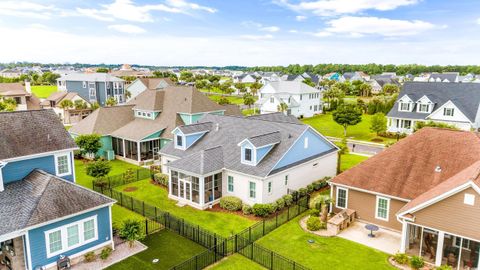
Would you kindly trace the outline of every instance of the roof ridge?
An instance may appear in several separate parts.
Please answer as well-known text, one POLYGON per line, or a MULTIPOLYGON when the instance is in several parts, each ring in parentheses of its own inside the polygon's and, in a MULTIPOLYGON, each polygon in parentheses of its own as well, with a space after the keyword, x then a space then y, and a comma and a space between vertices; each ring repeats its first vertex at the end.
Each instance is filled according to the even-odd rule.
POLYGON ((249 137, 247 138, 254 138, 267 135, 275 133, 278 133, 276 132, 280 133, 280 132, 278 129, 277 131, 273 131, 262 134, 256 135, 249 137))
MULTIPOLYGON (((51 180, 50 176, 47 181, 49 182, 44 186, 44 187, 40 195, 40 196, 37 197, 35 203, 35 207, 30 211, 28 219, 27 224, 30 223, 33 213, 35 213, 39 205, 39 203, 45 192, 50 184, 50 178, 51 180)), ((40 169, 34 169, 34 170, 30 172, 27 176, 22 179, 22 181, 24 181, 23 179, 27 178, 31 175, 35 173, 39 173, 43 175, 48 177, 48 174, 44 171, 40 169)))

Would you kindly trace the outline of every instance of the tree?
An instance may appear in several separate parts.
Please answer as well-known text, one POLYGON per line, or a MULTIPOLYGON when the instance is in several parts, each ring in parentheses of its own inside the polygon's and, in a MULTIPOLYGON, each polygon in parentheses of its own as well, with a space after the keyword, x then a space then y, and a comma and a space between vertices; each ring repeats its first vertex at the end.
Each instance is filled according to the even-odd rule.
POLYGON ((387 94, 391 94, 398 93, 400 91, 400 87, 398 85, 392 84, 385 84, 382 88, 383 93, 387 94))
POLYGON ((326 90, 324 91, 323 96, 326 99, 330 110, 332 110, 336 109, 337 106, 344 97, 345 95, 343 91, 339 88, 335 86, 333 86, 326 90))
POLYGON ((144 239, 145 236, 140 222, 139 220, 127 219, 128 220, 124 220, 121 229, 119 230, 119 234, 121 238, 125 239, 129 242, 129 246, 132 248, 136 240, 137 241, 144 239))
POLYGON ((96 72, 101 73, 108 73, 109 71, 109 69, 108 68, 100 67, 102 68, 98 68, 97 67, 96 72))
POLYGON ((250 87, 250 92, 254 95, 256 95, 259 89, 260 90, 262 86, 262 84, 258 82, 255 82, 251 84, 250 87))
POLYGON ((194 82, 195 80, 195 78, 192 72, 188 71, 181 71, 180 76, 180 81, 187 82, 194 82))
POLYGON ((110 106, 108 107, 115 106, 117 104, 117 100, 113 97, 109 97, 106 101, 106 106, 110 106))
POLYGON ((86 109, 87 107, 86 101, 85 103, 84 101, 79 99, 80 100, 75 100, 74 103, 73 107, 77 110, 86 109))
POLYGON ((305 78, 302 82, 312 87, 315 87, 316 86, 314 82, 313 82, 311 78, 305 78))
POLYGON ((252 94, 248 93, 245 93, 243 96, 244 105, 248 106, 250 108, 255 102, 255 100, 252 94))
POLYGON ((195 83, 196 88, 199 89, 203 89, 207 87, 207 81, 203 80, 197 80, 195 83))
POLYGON ((132 95, 130 91, 126 90, 125 91, 125 98, 127 99, 131 98, 132 95))
POLYGON ((65 122, 66 114, 67 110, 70 108, 74 107, 74 103, 70 100, 65 99, 60 102, 59 107, 63 109, 64 113, 64 120, 65 122))
POLYGON ((333 112, 333 120, 344 128, 344 136, 348 135, 347 134, 347 127, 353 125, 355 125, 361 122, 362 118, 362 113, 361 111, 356 105, 352 104, 343 104, 338 107, 336 111, 333 112))
POLYGON ((110 172, 111 168, 109 161, 101 159, 91 162, 89 162, 86 166, 86 174, 89 176, 96 178, 100 178, 106 176, 110 172))
POLYGON ((87 134, 85 135, 81 135, 75 138, 75 142, 79 147, 82 154, 82 155, 86 155, 93 158, 102 146, 101 140, 101 136, 97 134, 87 134))
POLYGON ((314 208, 320 210, 320 220, 325 223, 327 222, 328 214, 328 207, 330 203, 333 203, 333 201, 330 197, 329 195, 319 195, 312 200, 311 204, 311 208, 314 208))
POLYGON ((223 105, 231 104, 230 100, 225 97, 221 97, 218 102, 218 104, 223 105))
POLYGON ((220 90, 225 94, 231 94, 235 91, 234 90, 231 86, 232 86, 232 83, 227 81, 227 82, 224 83, 219 85, 220 90))
POLYGON ((0 95, 0 112, 5 111, 15 111, 17 105, 15 100, 11 98, 2 98, 0 95))
POLYGON ((287 111, 288 107, 288 105, 286 103, 282 102, 277 106, 277 111, 280 112, 285 113, 287 111))
POLYGON ((377 136, 381 133, 386 131, 387 129, 387 119, 383 113, 380 112, 375 114, 371 117, 371 122, 370 129, 371 131, 376 133, 378 135, 377 136))
POLYGON ((239 89, 237 90, 241 93, 244 93, 246 90, 246 85, 244 83, 238 82, 239 83, 235 83, 234 85, 236 89, 239 89))
POLYGON ((361 96, 366 97, 370 96, 372 91, 372 86, 369 84, 364 83, 359 86, 360 94, 361 96))

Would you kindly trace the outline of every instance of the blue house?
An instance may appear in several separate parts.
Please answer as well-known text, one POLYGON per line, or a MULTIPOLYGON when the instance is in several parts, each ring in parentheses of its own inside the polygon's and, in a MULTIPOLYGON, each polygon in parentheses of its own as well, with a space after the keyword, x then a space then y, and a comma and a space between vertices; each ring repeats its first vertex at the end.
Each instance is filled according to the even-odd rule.
POLYGON ((75 174, 73 158, 73 151, 78 148, 57 117, 53 110, 35 110, 4 113, 0 113, 0 184, 0 261, 10 269, 45 269, 56 268, 56 264, 60 257, 67 256, 73 263, 81 260, 86 252, 100 250, 106 246, 113 247, 111 221, 111 206, 116 201, 75 184, 75 174))
POLYGON ((97 103, 101 106, 105 106, 108 99, 112 97, 120 104, 125 103, 126 100, 125 95, 125 84, 124 80, 106 73, 70 73, 57 79, 57 86, 60 91, 74 92, 90 103, 97 103))

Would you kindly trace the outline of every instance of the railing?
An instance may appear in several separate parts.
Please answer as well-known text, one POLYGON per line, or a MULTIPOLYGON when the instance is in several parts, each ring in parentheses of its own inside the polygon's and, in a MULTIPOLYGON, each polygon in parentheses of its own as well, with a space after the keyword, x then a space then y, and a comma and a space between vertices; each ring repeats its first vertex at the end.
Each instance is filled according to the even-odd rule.
POLYGON ((152 173, 150 169, 144 168, 133 170, 128 170, 124 173, 111 176, 102 177, 92 180, 92 186, 95 191, 95 187, 112 188, 130 183, 150 178, 152 177, 152 173))
POLYGON ((240 254, 249 259, 269 269, 282 270, 305 270, 310 269, 275 252, 264 247, 256 243, 252 243, 239 251, 240 254))

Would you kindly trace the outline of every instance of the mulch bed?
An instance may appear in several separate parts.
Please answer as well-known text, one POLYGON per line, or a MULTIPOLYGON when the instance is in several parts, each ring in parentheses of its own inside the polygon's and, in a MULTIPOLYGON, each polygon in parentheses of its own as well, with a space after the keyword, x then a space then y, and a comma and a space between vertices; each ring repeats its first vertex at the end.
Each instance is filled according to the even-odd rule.
POLYGON ((132 192, 138 190, 138 188, 136 187, 127 187, 122 190, 125 192, 132 192))
POLYGON ((231 211, 221 208, 219 204, 218 203, 214 205, 213 206, 210 210, 210 208, 208 208, 204 211, 219 212, 221 212, 233 214, 247 218, 253 220, 257 221, 261 221, 262 219, 261 217, 257 217, 253 215, 244 215, 242 211, 241 210, 237 211, 231 211))

